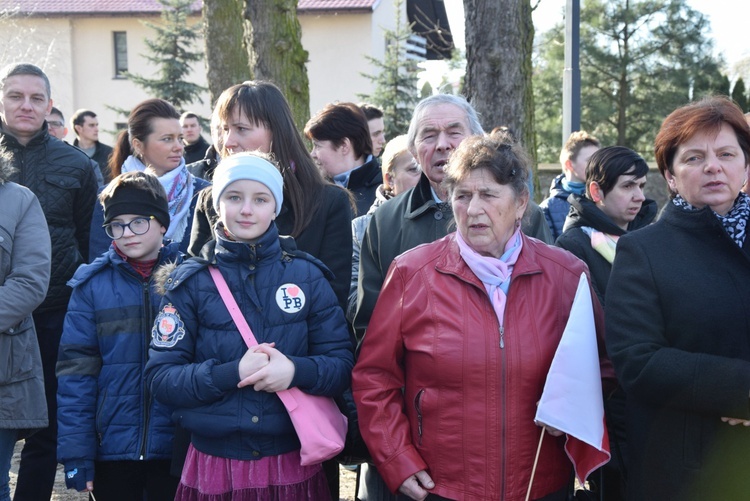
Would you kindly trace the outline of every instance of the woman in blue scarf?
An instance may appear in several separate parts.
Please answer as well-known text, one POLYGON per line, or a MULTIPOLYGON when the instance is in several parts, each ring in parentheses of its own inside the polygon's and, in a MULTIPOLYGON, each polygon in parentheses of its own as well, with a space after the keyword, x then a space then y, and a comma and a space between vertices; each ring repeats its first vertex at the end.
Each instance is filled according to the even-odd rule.
MULTIPOLYGON (((127 129, 122 131, 118 137, 109 165, 113 178, 124 172, 149 170, 156 175, 167 193, 171 223, 165 235, 166 239, 180 243, 180 251, 186 252, 189 244, 193 215, 199 192, 210 183, 189 173, 183 157, 184 147, 178 111, 169 103, 161 99, 148 99, 135 106, 128 119, 127 129)), ((103 228, 103 209, 97 201, 93 214, 90 238, 89 256, 91 261, 108 250, 111 243, 103 228)))

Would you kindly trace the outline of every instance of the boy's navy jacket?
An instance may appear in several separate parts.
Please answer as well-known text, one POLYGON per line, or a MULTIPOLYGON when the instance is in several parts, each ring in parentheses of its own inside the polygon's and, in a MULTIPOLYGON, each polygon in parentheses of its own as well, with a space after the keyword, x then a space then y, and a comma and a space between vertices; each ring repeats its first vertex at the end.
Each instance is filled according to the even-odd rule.
POLYGON ((295 372, 291 385, 313 395, 338 396, 349 386, 353 360, 352 346, 342 310, 325 275, 328 271, 320 261, 294 248, 293 239, 285 237, 283 249, 274 223, 255 245, 225 240, 219 226, 215 246, 204 254, 205 259, 188 259, 168 277, 160 314, 155 323, 146 377, 156 398, 174 408, 173 420, 191 432, 191 443, 201 452, 226 458, 249 460, 299 450, 300 444, 287 412, 277 395, 247 387, 239 389, 239 361, 248 348, 228 312, 207 268, 209 263, 218 266, 259 343, 275 343, 276 348, 295 364, 295 372))
MULTIPOLYGON (((64 325, 56 370, 58 378, 58 461, 65 465, 65 471, 75 468, 93 468, 95 461, 171 459, 174 430, 168 408, 154 399, 148 390, 143 375, 148 353, 151 329, 162 297, 156 290, 153 276, 145 280, 111 248, 92 263, 81 265, 68 283, 73 289, 64 325)), ((182 261, 178 243, 171 243, 160 250, 157 266, 182 261)))

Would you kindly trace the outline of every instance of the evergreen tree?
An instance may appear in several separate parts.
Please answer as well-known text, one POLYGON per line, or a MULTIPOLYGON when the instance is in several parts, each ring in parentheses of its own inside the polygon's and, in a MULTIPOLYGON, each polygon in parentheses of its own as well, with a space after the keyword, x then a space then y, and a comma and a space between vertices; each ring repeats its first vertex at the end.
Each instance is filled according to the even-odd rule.
POLYGON ((403 9, 403 0, 395 0, 394 7, 397 16, 395 30, 384 30, 384 35, 386 42, 386 50, 383 61, 366 55, 368 60, 375 66, 375 75, 362 74, 376 85, 372 94, 358 94, 359 97, 383 110, 386 137, 394 137, 401 134, 405 134, 408 129, 414 107, 419 101, 417 82, 418 65, 415 60, 407 58, 406 42, 412 34, 409 26, 405 25, 402 19, 403 9))
POLYGON ((748 112, 748 99, 746 91, 746 87, 744 83, 744 80, 740 77, 736 82, 733 88, 731 96, 732 98, 739 106, 744 112, 748 112))
POLYGON ((136 84, 143 88, 152 96, 167 100, 179 110, 194 102, 203 102, 200 94, 208 89, 186 79, 191 71, 190 64, 203 60, 203 53, 194 49, 194 43, 199 38, 200 25, 189 26, 187 20, 194 2, 193 0, 158 0, 164 7, 161 17, 163 23, 159 24, 144 22, 145 25, 156 31, 156 38, 145 40, 149 54, 143 56, 159 69, 154 79, 130 73, 125 75, 136 84))
MULTIPOLYGON (((720 69, 721 62, 712 56, 712 43, 708 37, 709 24, 706 17, 688 6, 686 0, 588 0, 581 10, 581 127, 597 136, 604 144, 628 146, 646 157, 653 157, 653 140, 664 117, 676 108, 723 85, 720 69)), ((544 161, 555 162, 560 150, 562 87, 561 56, 564 44, 564 30, 561 23, 544 36, 536 66, 534 79, 538 140, 544 161)))

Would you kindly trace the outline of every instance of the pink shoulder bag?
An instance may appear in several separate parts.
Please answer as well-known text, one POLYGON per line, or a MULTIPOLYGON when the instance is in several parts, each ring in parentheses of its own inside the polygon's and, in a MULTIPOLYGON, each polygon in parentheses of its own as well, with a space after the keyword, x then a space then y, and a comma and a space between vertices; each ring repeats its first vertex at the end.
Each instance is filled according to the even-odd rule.
MULTIPOLYGON (((343 449, 347 430, 347 419, 340 411, 332 398, 307 394, 294 387, 276 393, 283 403, 288 412, 301 444, 300 456, 302 466, 320 463, 334 457, 343 449)), ((209 271, 228 310, 248 347, 255 347, 258 343, 218 268, 209 265, 209 271)))

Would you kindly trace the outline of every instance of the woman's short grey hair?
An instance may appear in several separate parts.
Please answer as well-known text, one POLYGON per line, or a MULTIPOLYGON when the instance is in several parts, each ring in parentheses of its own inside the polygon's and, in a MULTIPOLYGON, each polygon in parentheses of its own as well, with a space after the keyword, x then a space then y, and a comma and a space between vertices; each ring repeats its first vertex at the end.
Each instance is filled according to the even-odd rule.
POLYGON ((467 178, 471 172, 483 168, 490 172, 496 182, 503 185, 510 185, 517 198, 528 193, 528 181, 531 163, 528 155, 524 149, 510 134, 503 132, 491 134, 467 137, 452 154, 445 169, 445 176, 443 180, 443 186, 451 196, 458 184, 467 178))
POLYGON ((420 101, 415 107, 408 131, 408 147, 411 151, 415 151, 415 143, 418 132, 418 125, 425 113, 430 107, 444 104, 448 104, 456 106, 460 108, 465 112, 471 135, 478 135, 484 133, 476 112, 469 102, 463 97, 450 94, 437 94, 428 97, 420 101))

